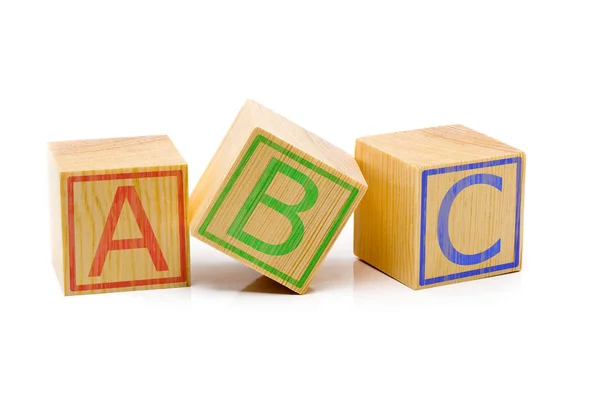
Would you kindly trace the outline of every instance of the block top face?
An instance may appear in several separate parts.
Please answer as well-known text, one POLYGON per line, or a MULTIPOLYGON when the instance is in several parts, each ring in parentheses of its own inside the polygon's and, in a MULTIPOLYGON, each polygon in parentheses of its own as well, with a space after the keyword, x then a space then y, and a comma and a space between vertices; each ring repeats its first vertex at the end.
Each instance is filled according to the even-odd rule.
POLYGON ((53 142, 48 144, 48 148, 56 163, 58 170, 62 172, 94 170, 103 169, 151 167, 181 165, 186 163, 167 135, 149 136, 69 141, 61 142, 53 142))
POLYGON ((461 125, 450 125, 423 129, 364 137, 357 141, 376 148, 407 163, 418 167, 435 165, 456 164, 467 161, 491 159, 513 155, 522 151, 461 125))

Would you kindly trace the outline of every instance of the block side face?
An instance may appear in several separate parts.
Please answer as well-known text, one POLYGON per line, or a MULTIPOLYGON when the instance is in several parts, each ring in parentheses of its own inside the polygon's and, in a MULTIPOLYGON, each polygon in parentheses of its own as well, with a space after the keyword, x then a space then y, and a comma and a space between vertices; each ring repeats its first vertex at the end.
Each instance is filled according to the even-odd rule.
POLYGON ((66 190, 65 181, 61 178, 61 174, 58 170, 52 153, 48 151, 48 188, 49 192, 50 232, 51 257, 53 266, 62 290, 65 294, 65 272, 66 234, 66 190))
POLYGON ((177 150, 168 136, 164 135, 151 136, 84 140, 48 143, 48 148, 55 158, 58 169, 63 172, 74 172, 86 170, 129 168, 134 168, 185 164, 185 161, 177 150))
POLYGON ((179 164, 170 166, 86 171, 63 173, 65 188, 67 249, 66 254, 66 294, 87 294, 117 291, 189 286, 189 246, 186 199, 187 179, 187 164, 179 164))
POLYGON ((239 112, 237 116, 212 159, 191 193, 189 199, 189 218, 192 235, 198 230, 200 221, 204 219, 206 213, 208 208, 222 188, 233 167, 239 160, 240 154, 249 146, 248 142, 254 128, 252 120, 252 109, 248 101, 239 112))
POLYGON ((260 128, 256 128, 250 141, 217 197, 212 203, 205 219, 201 221, 195 236, 299 293, 304 293, 316 271, 367 188, 353 186, 350 179, 260 128))
POLYGON ((520 270, 522 236, 524 153, 515 153, 508 157, 479 162, 447 166, 423 170, 422 175, 420 254, 419 286, 426 287, 501 274, 520 270))
POLYGON ((412 288, 418 287, 418 263, 417 228, 419 221, 417 197, 420 190, 417 169, 358 139, 356 147, 356 158, 369 186, 369 190, 355 212, 355 226, 354 251, 356 256, 395 279, 412 288))
POLYGON ((258 126, 307 155, 336 170, 357 182, 364 185, 365 181, 360 169, 352 156, 319 136, 301 127, 300 126, 258 103, 251 101, 256 121, 258 126))
POLYGON ((410 164, 420 167, 460 164, 481 160, 506 157, 512 154, 519 153, 519 150, 497 140, 461 125, 451 125, 417 130, 365 137, 360 140, 410 164))

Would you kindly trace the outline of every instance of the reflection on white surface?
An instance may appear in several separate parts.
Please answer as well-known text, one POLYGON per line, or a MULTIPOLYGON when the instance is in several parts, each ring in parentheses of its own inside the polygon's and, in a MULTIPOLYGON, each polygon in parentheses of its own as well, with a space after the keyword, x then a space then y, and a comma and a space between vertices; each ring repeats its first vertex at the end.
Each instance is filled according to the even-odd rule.
POLYGON ((402 290, 403 287, 400 283, 363 261, 356 259, 353 264, 354 280, 354 287, 355 293, 361 291, 370 290, 375 287, 379 290, 393 290, 398 289, 402 290), (402 287, 398 287, 399 283, 402 287))
MULTIPOLYGON (((209 305, 211 311, 229 311, 233 307, 250 312, 257 312, 278 310, 290 313, 299 312, 317 312, 324 309, 342 308, 342 310, 351 310, 353 306, 352 296, 353 274, 353 263, 355 259, 347 248, 340 251, 333 249, 318 270, 307 292, 303 295, 299 295, 286 287, 237 261, 202 243, 193 241, 191 249, 192 253, 191 275, 192 279, 191 295, 193 303, 209 305)), ((344 247, 350 247, 347 241, 344 247)))
POLYGON ((523 276, 519 273, 509 274, 417 290, 413 290, 366 263, 360 260, 356 260, 353 265, 354 275, 354 291, 355 309, 361 311, 375 312, 388 310, 392 311, 400 309, 405 313, 411 313, 420 310, 424 307, 436 309, 440 312, 452 314, 456 308, 468 309, 472 312, 489 312, 498 307, 518 306, 523 276))
POLYGON ((236 292, 241 290, 251 282, 261 276, 259 273, 235 260, 210 249, 206 249, 202 252, 205 258, 197 257, 191 264, 191 280, 192 288, 196 289, 216 291, 231 291, 236 292), (205 259, 206 253, 210 253, 210 257, 205 259))
POLYGON ((278 294, 281 295, 292 295, 296 294, 292 290, 281 284, 265 276, 260 276, 245 287, 243 288, 241 292, 248 293, 278 294))

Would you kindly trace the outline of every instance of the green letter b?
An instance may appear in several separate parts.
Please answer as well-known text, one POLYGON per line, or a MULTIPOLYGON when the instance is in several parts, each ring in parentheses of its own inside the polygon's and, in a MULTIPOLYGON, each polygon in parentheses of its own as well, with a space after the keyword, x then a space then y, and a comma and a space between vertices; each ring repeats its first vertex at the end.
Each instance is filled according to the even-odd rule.
POLYGON ((318 197, 318 189, 316 185, 307 175, 277 159, 273 158, 270 162, 247 199, 228 230, 229 235, 260 252, 271 255, 285 255, 296 249, 300 244, 304 236, 304 225, 298 214, 307 210, 314 206, 318 197), (245 226, 259 203, 271 208, 288 219, 292 227, 290 235, 284 242, 277 244, 267 243, 244 231, 245 226), (284 203, 265 193, 278 172, 285 175, 303 186, 305 194, 301 201, 294 205, 284 203))

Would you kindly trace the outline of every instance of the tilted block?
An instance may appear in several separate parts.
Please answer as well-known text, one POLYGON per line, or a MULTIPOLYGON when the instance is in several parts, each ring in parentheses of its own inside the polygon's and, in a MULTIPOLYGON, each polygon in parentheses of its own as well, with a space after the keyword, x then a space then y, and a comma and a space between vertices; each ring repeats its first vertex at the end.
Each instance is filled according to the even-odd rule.
POLYGON ((344 225, 366 191, 367 186, 355 160, 346 153, 255 102, 249 101, 243 107, 190 197, 190 228, 193 236, 207 243, 298 293, 305 293, 315 273, 344 225))
POLYGON ((189 241, 187 215, 187 165, 167 136, 149 136, 145 137, 58 142, 48 144, 52 250, 53 263, 65 294, 69 295, 129 290, 189 286, 189 241))
POLYGON ((363 260, 410 287, 416 289, 518 271, 521 267, 523 197, 525 162, 525 153, 461 125, 455 125, 367 137, 357 139, 356 157, 370 189, 355 213, 355 254, 363 260))

